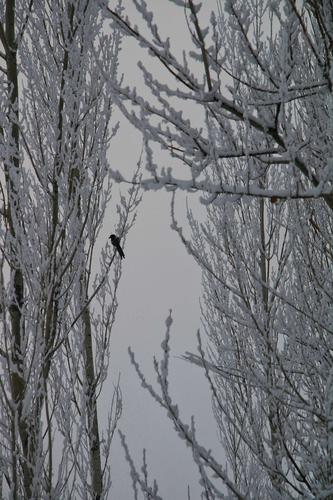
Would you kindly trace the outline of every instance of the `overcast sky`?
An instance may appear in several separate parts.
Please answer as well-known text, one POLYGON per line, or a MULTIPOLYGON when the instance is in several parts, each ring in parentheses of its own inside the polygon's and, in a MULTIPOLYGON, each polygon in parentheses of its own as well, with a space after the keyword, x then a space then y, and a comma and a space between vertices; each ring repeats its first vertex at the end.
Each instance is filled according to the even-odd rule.
MULTIPOLYGON (((200 324, 200 307, 201 275, 198 266, 188 254, 176 234, 170 227, 170 193, 161 192, 146 192, 138 214, 137 222, 127 239, 123 264, 123 274, 120 286, 117 320, 112 335, 110 373, 110 383, 115 383, 120 372, 124 406, 119 428, 126 433, 131 451, 137 460, 141 460, 143 446, 147 449, 151 471, 158 478, 163 499, 185 499, 187 484, 191 484, 192 498, 199 498, 198 475, 191 459, 191 451, 178 438, 164 412, 142 388, 130 363, 127 351, 129 345, 134 350, 144 372, 152 383, 157 382, 152 366, 153 356, 161 357, 160 345, 165 335, 165 320, 171 308, 174 321, 171 334, 171 391, 180 407, 181 412, 189 421, 192 414, 196 415, 198 429, 208 447, 215 447, 217 436, 211 412, 211 401, 208 387, 201 370, 187 363, 179 358, 186 351, 196 351, 196 334, 200 324)), ((112 473, 114 484, 114 499, 132 498, 128 466, 124 460, 124 454, 117 435, 113 446, 112 473)), ((128 157, 128 165, 135 165, 142 145, 135 132, 127 133, 128 125, 123 123, 114 152, 121 146, 122 136, 130 139, 132 147, 122 149, 121 158, 128 157)), ((179 213, 184 214, 185 198, 183 193, 179 198, 179 213)), ((105 394, 111 390, 107 382, 105 394)), ((193 195, 191 200, 198 205, 193 195)))
MULTIPOLYGON (((188 483, 191 488, 191 500, 199 498, 198 474, 191 457, 191 452, 177 436, 171 422, 141 386, 130 363, 127 351, 129 345, 134 350, 144 372, 152 383, 157 382, 152 367, 152 356, 160 357, 160 347, 165 331, 165 322, 169 309, 173 310, 173 322, 171 338, 171 392, 179 405, 181 414, 189 420, 191 415, 195 414, 199 434, 207 447, 217 448, 218 436, 212 415, 210 393, 202 372, 179 358, 186 351, 196 351, 196 333, 200 325, 200 308, 199 304, 201 275, 198 267, 186 251, 176 234, 170 227, 170 193, 161 192, 147 192, 140 207, 136 225, 129 235, 126 244, 122 278, 119 295, 119 307, 116 324, 112 333, 110 376, 104 390, 105 408, 109 403, 108 393, 111 397, 112 385, 120 372, 124 408, 119 427, 126 435, 131 452, 140 468, 143 447, 147 448, 147 457, 152 477, 156 477, 160 486, 160 495, 165 499, 186 499, 188 483)), ((121 126, 117 139, 111 144, 110 157, 111 165, 130 177, 139 158, 141 147, 141 136, 121 119, 121 126)), ((168 0, 149 0, 148 4, 156 14, 163 33, 172 35, 171 41, 181 49, 189 41, 184 35, 186 25, 183 16, 179 16, 180 8, 175 11, 168 0)), ((124 459, 124 454, 117 435, 112 448, 113 498, 117 500, 133 498, 128 466, 124 459)), ((137 49, 134 41, 125 41, 121 57, 121 70, 125 73, 127 81, 137 85, 139 92, 142 86, 136 66, 139 58, 148 64, 143 52, 137 49)), ((183 219, 186 198, 184 194, 178 197, 178 212, 183 219)), ((129 14, 133 13, 132 0, 123 0, 129 14)), ((190 202, 198 207, 198 201, 194 195, 189 195, 190 202)), ((212 9, 217 3, 212 0, 207 2, 212 9)), ((161 155, 161 163, 166 162, 166 157, 161 155)), ((155 71, 163 71, 157 67, 155 71)), ((124 185, 118 189, 126 189, 124 185)))

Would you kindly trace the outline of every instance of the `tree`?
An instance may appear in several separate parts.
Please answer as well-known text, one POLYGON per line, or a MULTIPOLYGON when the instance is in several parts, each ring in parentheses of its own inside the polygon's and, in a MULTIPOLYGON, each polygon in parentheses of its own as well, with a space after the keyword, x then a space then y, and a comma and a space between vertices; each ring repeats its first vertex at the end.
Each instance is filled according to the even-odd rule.
MULTIPOLYGON (((117 387, 113 397, 105 435, 100 431, 97 401, 108 369, 111 331, 117 308, 117 290, 121 274, 121 265, 109 243, 99 244, 106 208, 110 206, 112 184, 107 156, 109 144, 117 129, 110 130, 112 103, 107 84, 101 75, 106 71, 116 74, 120 37, 119 31, 105 36, 97 5, 89 0, 48 2, 43 0, 24 2, 7 0, 0 13, 1 67, 0 79, 1 97, 0 133, 2 216, 1 237, 1 372, 0 387, 1 409, 1 486, 15 498, 102 498, 110 489, 109 453, 113 433, 121 412, 121 396, 117 387)), ((111 220, 117 232, 124 239, 134 220, 134 213, 139 200, 137 188, 132 188, 113 209, 118 212, 111 220)))
MULTIPOLYGON (((194 424, 186 425, 171 398, 168 385, 169 319, 161 364, 155 362, 160 392, 146 381, 133 355, 132 359, 143 384, 167 411, 177 431, 192 447, 193 457, 199 468, 205 498, 332 498, 332 333, 332 135, 332 83, 331 54, 333 9, 330 1, 260 0, 245 2, 241 0, 220 2, 218 12, 211 15, 209 24, 203 27, 199 4, 193 1, 173 0, 174 7, 184 11, 193 46, 178 59, 172 48, 172 39, 162 37, 144 0, 132 0, 145 25, 141 31, 129 18, 103 3, 103 10, 126 35, 135 38, 166 70, 165 80, 162 73, 151 74, 143 63, 138 63, 150 98, 145 98, 122 82, 113 82, 115 100, 124 114, 144 135, 148 177, 140 183, 147 189, 167 188, 175 193, 180 190, 200 192, 206 209, 207 222, 200 224, 189 210, 188 216, 192 234, 191 241, 177 222, 174 200, 172 206, 172 226, 203 270, 203 317, 208 343, 206 351, 199 336, 199 353, 186 355, 189 361, 203 367, 212 391, 215 416, 227 457, 228 471, 197 441, 194 424), (156 144, 168 151, 172 160, 187 168, 188 178, 179 178, 171 168, 159 167, 155 158, 156 144)), ((131 470, 150 499, 157 497, 157 491, 135 472, 131 470)), ((126 181, 120 173, 115 172, 116 180, 126 181)))

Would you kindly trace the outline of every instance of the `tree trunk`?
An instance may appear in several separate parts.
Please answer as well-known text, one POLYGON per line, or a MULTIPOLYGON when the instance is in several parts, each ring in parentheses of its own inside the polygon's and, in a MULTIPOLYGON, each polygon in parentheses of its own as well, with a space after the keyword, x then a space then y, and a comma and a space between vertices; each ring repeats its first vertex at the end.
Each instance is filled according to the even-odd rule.
MULTIPOLYGON (((87 388, 86 404, 87 416, 87 421, 89 437, 90 457, 90 466, 93 496, 94 500, 100 500, 103 488, 103 479, 101 461, 100 445, 98 419, 97 407, 96 386, 93 352, 90 312, 88 306, 84 310, 82 317, 84 333, 84 351, 85 359, 84 359, 87 388)), ((84 276, 81 281, 82 285, 82 295, 86 293, 86 286, 84 276)))

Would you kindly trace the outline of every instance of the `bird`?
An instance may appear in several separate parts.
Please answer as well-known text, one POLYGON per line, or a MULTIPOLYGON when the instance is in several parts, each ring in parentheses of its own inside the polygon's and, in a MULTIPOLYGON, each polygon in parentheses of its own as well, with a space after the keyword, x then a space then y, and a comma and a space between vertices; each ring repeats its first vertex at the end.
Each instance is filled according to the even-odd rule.
POLYGON ((121 258, 121 259, 125 258, 125 254, 124 254, 123 250, 120 245, 120 241, 119 237, 114 234, 111 234, 109 238, 110 239, 113 246, 115 247, 119 254, 121 258))

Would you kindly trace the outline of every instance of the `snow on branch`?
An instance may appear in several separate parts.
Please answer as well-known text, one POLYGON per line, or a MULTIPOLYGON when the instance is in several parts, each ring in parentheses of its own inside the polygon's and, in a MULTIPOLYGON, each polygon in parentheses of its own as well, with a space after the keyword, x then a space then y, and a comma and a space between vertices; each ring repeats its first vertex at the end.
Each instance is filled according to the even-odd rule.
MULTIPOLYGON (((314 47, 316 23, 321 21, 320 8, 300 12, 294 2, 286 2, 285 13, 281 15, 274 2, 259 2, 258 6, 241 2, 226 2, 225 11, 221 8, 216 16, 214 12, 209 20, 203 14, 199 4, 191 1, 184 4, 185 21, 196 51, 185 48, 182 61, 171 52, 168 39, 162 40, 153 14, 142 1, 134 2, 145 23, 150 37, 131 24, 131 20, 105 5, 104 11, 126 35, 134 37, 141 46, 157 58, 168 71, 169 75, 147 69, 144 63, 139 63, 146 87, 152 98, 142 98, 137 90, 113 80, 112 86, 118 106, 131 123, 142 132, 146 142, 151 141, 169 152, 172 159, 188 169, 190 180, 182 179, 167 168, 163 171, 157 168, 153 178, 147 178, 142 182, 145 189, 165 188, 201 191, 210 195, 212 200, 218 194, 288 199, 323 198, 329 207, 333 209, 332 179, 327 177, 328 158, 332 157, 331 139, 322 137, 319 124, 329 123, 329 97, 330 80, 328 62, 321 59, 314 47), (254 163, 264 171, 274 172, 277 181, 267 186, 265 195, 259 181, 263 173, 248 185, 254 163), (314 71, 309 70, 308 60, 313 60, 314 71), (269 22, 273 23, 270 31, 263 28, 269 22), (205 174, 199 181, 198 173, 205 174), (237 178, 232 174, 237 169, 237 178)), ((324 53, 328 43, 327 32, 321 42, 324 53)), ((153 165, 147 160, 148 169, 153 165)))
MULTIPOLYGON (((226 499, 230 497, 224 494, 207 473, 211 474, 230 490, 237 499, 242 500, 246 498, 237 488, 224 469, 213 457, 211 451, 202 446, 197 439, 193 416, 190 425, 186 424, 181 418, 178 405, 174 403, 169 390, 169 354, 170 330, 172 323, 171 310, 166 322, 166 330, 165 337, 161 345, 163 355, 160 362, 154 357, 154 367, 157 378, 157 382, 159 390, 154 388, 146 379, 141 369, 139 364, 136 360, 133 351, 129 349, 130 358, 142 385, 166 412, 180 438, 184 440, 188 446, 192 449, 193 458, 199 469, 201 477, 201 483, 205 491, 211 492, 211 498, 217 498, 226 499)), ((123 444, 127 458, 130 464, 133 481, 139 482, 139 476, 135 468, 124 439, 122 438, 123 444)), ((143 491, 146 491, 146 485, 143 485, 143 491)))

